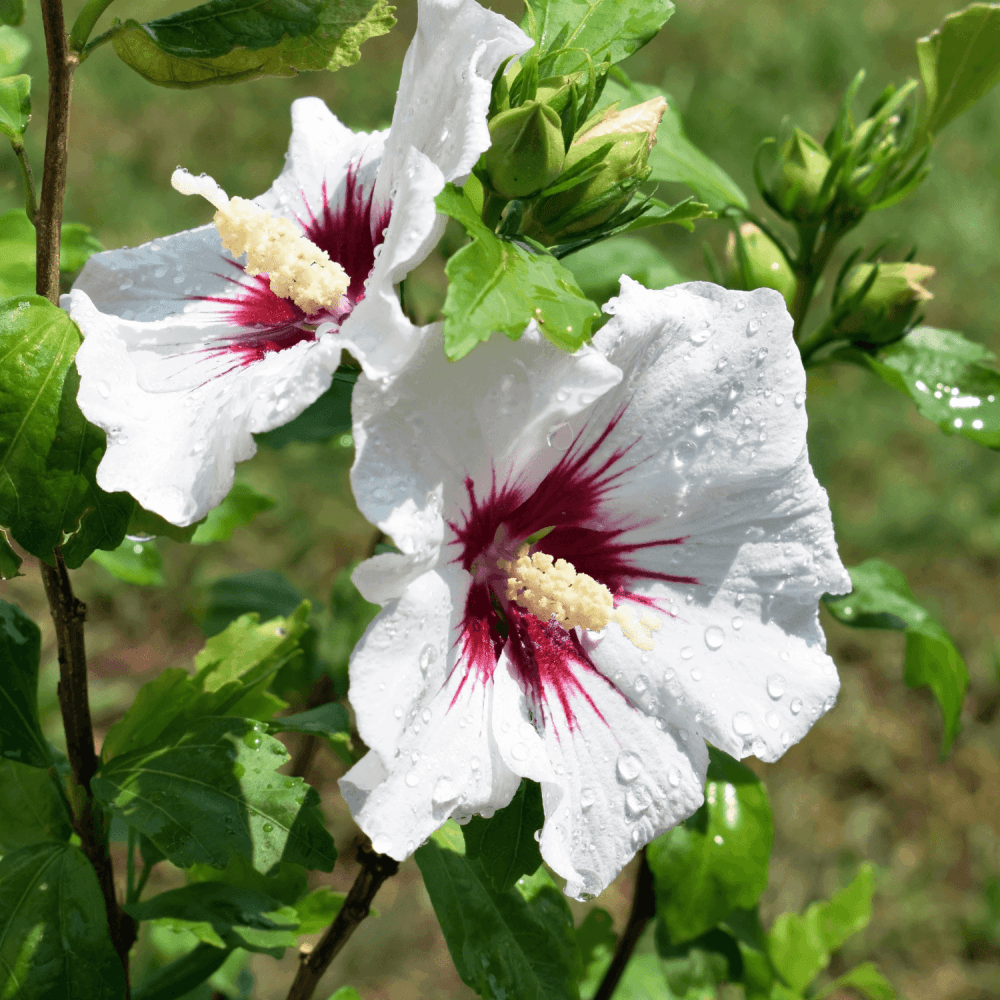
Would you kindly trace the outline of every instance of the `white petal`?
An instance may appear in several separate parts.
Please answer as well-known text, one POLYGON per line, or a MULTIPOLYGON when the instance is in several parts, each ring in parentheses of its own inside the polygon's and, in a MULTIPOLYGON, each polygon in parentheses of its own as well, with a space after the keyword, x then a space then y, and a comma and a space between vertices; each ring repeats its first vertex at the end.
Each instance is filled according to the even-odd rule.
POLYGON ((600 894, 641 847, 691 814, 701 805, 708 758, 703 741, 694 739, 681 743, 670 729, 664 731, 601 678, 588 672, 576 676, 603 719, 598 717, 582 695, 573 698, 577 727, 572 729, 555 698, 550 706, 551 715, 542 732, 545 748, 554 769, 555 779, 541 782, 546 819, 540 842, 543 859, 567 880, 566 893, 575 897, 600 894))
POLYGON ((533 43, 514 23, 471 0, 418 0, 418 28, 406 55, 385 156, 389 171, 379 178, 378 196, 395 186, 411 146, 427 156, 442 172, 444 179, 462 185, 482 152, 490 145, 486 116, 490 102, 492 78, 503 59, 526 51, 533 43))
POLYGON ((431 571, 414 581, 397 600, 391 601, 373 621, 353 652, 350 665, 351 701, 355 708, 359 731, 366 744, 389 766, 397 753, 404 730, 438 695, 449 673, 453 601, 448 583, 437 573, 431 571))
POLYGON ((408 367, 386 389, 362 377, 356 386, 352 404, 356 458, 351 481, 361 512, 373 523, 385 524, 392 511, 410 498, 423 498, 441 488, 444 521, 457 517, 467 501, 464 485, 466 475, 487 489, 494 469, 499 482, 525 475, 536 481, 564 454, 545 442, 554 429, 560 432, 587 406, 619 381, 622 373, 588 345, 572 356, 555 349, 531 324, 516 344, 496 336, 461 361, 460 371, 443 357, 440 326, 436 326, 408 367))
POLYGON ((389 776, 364 795, 364 787, 376 771, 373 766, 364 779, 345 791, 357 824, 371 837, 374 849, 400 860, 410 855, 423 840, 452 816, 462 819, 476 813, 489 814, 509 803, 521 780, 506 768, 492 739, 489 725, 492 685, 467 683, 459 689, 460 679, 454 674, 408 727, 401 740, 397 756, 385 765, 389 776))
MULTIPOLYGON (((325 343, 300 344, 285 351, 275 352, 247 368, 229 365, 230 371, 205 380, 181 378, 178 390, 169 390, 169 374, 177 372, 172 358, 160 358, 154 351, 140 352, 140 367, 128 347, 143 342, 144 328, 161 326, 126 321, 99 311, 84 292, 74 289, 63 303, 86 336, 75 359, 81 376, 78 403, 87 418, 108 433, 108 449, 96 477, 106 491, 128 491, 146 508, 181 526, 197 521, 224 498, 233 484, 235 464, 251 457, 257 450, 251 433, 263 431, 294 417, 328 387, 339 356, 339 347, 328 350, 325 343), (149 379, 146 386, 140 384, 140 372, 149 379), (165 377, 158 379, 159 370, 166 369, 165 377)), ((178 336, 190 334, 194 327, 177 325, 178 336)))
POLYGON ((642 465, 616 491, 612 507, 635 518, 660 515, 655 524, 630 534, 630 541, 684 537, 683 544, 636 554, 636 562, 676 576, 697 578, 698 585, 649 582, 636 590, 659 599, 665 610, 652 653, 643 657, 614 631, 594 655, 605 672, 623 671, 627 691, 638 677, 667 714, 686 704, 693 729, 730 754, 774 760, 834 703, 839 682, 818 624, 817 601, 824 592, 846 593, 851 585, 837 554, 827 496, 810 469, 805 443, 804 374, 791 335, 791 323, 780 295, 764 289, 748 294, 700 284, 651 292, 624 278, 621 295, 608 306, 616 315, 596 339, 628 373, 622 385, 599 401, 592 422, 600 428, 618 406, 629 403, 615 436, 640 439, 642 465))

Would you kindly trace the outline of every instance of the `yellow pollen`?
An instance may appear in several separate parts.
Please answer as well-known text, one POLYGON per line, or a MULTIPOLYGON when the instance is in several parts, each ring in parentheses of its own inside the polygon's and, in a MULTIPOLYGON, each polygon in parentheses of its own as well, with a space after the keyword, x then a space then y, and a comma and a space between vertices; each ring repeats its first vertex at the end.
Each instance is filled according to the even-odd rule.
POLYGON ((343 268, 326 253, 301 234, 297 226, 289 220, 275 217, 253 202, 239 197, 230 198, 209 176, 197 178, 179 168, 172 177, 173 187, 185 194, 200 194, 218 208, 214 220, 224 247, 236 258, 247 254, 246 273, 251 276, 267 273, 271 290, 277 295, 292 301, 308 315, 335 307, 349 286, 350 280, 343 268))
POLYGON ((613 621, 619 624, 626 638, 641 650, 653 650, 652 632, 661 628, 661 622, 645 610, 637 622, 633 608, 623 605, 616 609, 610 589, 584 573, 578 573, 572 563, 539 551, 529 555, 530 546, 523 544, 515 560, 498 560, 496 566, 508 574, 506 597, 546 623, 553 618, 567 630, 577 626, 597 632, 613 621))

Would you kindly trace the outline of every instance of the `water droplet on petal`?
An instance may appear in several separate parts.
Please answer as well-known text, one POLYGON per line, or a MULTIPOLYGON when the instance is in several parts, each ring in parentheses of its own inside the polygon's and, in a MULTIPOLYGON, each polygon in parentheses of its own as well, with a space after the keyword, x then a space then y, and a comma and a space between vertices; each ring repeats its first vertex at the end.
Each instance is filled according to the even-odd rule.
POLYGON ((589 788, 583 788, 580 797, 581 808, 585 811, 590 809, 593 805, 596 799, 593 790, 589 788))
POLYGON ((725 637, 723 629, 717 626, 709 626, 705 631, 704 636, 704 640, 709 649, 714 650, 718 650, 723 644, 725 637))
POLYGON ((626 793, 625 801, 628 814, 633 817, 641 815, 647 810, 652 803, 652 797, 647 788, 641 784, 637 784, 630 787, 626 793))
POLYGON ((641 674, 636 677, 634 684, 634 688, 637 693, 642 693, 648 688, 648 678, 644 675, 641 674))
POLYGON ((797 697, 790 702, 790 710, 793 715, 797 715, 800 713, 803 706, 803 701, 797 697))
POLYGON ((760 322, 756 319, 750 319, 747 324, 746 329, 746 333, 748 337, 753 337, 760 331, 760 322))
POLYGON ((405 779, 405 784, 409 787, 415 787, 419 782, 419 778, 415 772, 411 770, 407 775, 405 779))
POLYGON ((694 648, 690 646, 686 646, 680 649, 680 656, 684 659, 690 659, 694 654, 694 648))
POLYGON ((571 446, 574 438, 574 434, 571 426, 567 423, 561 423, 551 428, 547 436, 547 442, 549 446, 558 451, 567 451, 571 446))
POLYGON ((477 757, 472 757, 470 761, 470 766, 473 771, 478 771, 481 766, 481 760, 477 757))
POLYGON ((511 748, 511 756, 516 760, 521 761, 525 760, 528 754, 527 749, 524 744, 520 742, 515 742, 511 748))
POLYGON ((778 713, 773 710, 769 710, 765 716, 765 720, 769 727, 776 730, 780 724, 780 719, 778 713))
POLYGON ((703 678, 703 673, 701 669, 696 667, 692 669, 690 674, 691 678, 695 681, 699 681, 703 678))
POLYGON ((753 733, 754 727, 752 718, 747 712, 739 712, 733 715, 732 724, 732 728, 737 735, 743 736, 747 736, 753 733))
POLYGON ((794 397, 793 402, 796 407, 800 407, 804 404, 806 396, 804 392, 798 392, 794 397))
POLYGON ((741 616, 735 616, 732 620, 732 628, 737 631, 741 629, 744 623, 744 622, 741 616))
POLYGON ((771 674, 767 679, 767 690, 770 697, 775 700, 782 698, 785 692, 785 679, 783 675, 779 673, 771 674))
POLYGON ((679 771, 676 767, 669 767, 667 774, 668 782, 673 787, 679 787, 681 780, 681 775, 679 771))
POLYGON ((734 401, 741 395, 744 390, 744 384, 740 381, 736 380, 730 386, 727 395, 730 402, 734 401))
POLYGON ((674 448, 674 462, 675 466, 684 466, 689 464, 697 456, 698 448, 694 442, 689 440, 682 440, 677 443, 674 448))
POLYGON ((625 783, 631 783, 638 777, 642 766, 640 758, 634 753, 628 751, 624 751, 619 754, 616 765, 616 769, 619 780, 625 783))
POLYGON ((757 356, 757 362, 761 363, 765 360, 768 355, 768 348, 763 347, 758 350, 757 356))
POLYGON ((695 435, 699 437, 703 437, 712 433, 715 429, 718 423, 718 414, 711 410, 706 409, 701 411, 698 415, 694 430, 695 435))
POLYGON ((437 651, 431 643, 428 643, 423 646, 419 656, 419 665, 422 671, 426 672, 437 657, 437 651))
POLYGON ((396 719, 402 719, 403 715, 403 708, 398 705, 394 707, 393 714, 396 719))
POLYGON ((453 782, 446 776, 442 776, 435 785, 432 795, 432 803, 435 805, 441 805, 451 801, 457 797, 453 782))
POLYGON ((787 748, 789 746, 791 739, 790 733, 787 731, 783 731, 780 736, 782 746, 787 748))

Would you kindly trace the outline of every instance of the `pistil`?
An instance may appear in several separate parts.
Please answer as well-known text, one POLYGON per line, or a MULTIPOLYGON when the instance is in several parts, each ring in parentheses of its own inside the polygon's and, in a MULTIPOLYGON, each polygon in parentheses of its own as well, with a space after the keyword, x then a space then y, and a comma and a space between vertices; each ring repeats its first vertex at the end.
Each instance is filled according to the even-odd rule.
POLYGON ((350 284, 350 279, 342 267, 302 234, 290 220, 275 217, 253 202, 239 197, 229 198, 221 187, 209 176, 196 177, 179 167, 171 178, 172 186, 182 194, 199 194, 217 208, 214 220, 224 247, 236 258, 247 254, 246 273, 251 277, 261 274, 268 274, 272 293, 293 302, 307 315, 335 308, 350 284))
POLYGON ((530 554, 530 545, 523 544, 515 560, 497 560, 497 567, 508 574, 506 596, 544 622, 554 619, 567 630, 576 627, 598 632, 613 621, 620 626, 625 637, 640 650, 653 650, 652 632, 660 629, 661 621, 644 609, 638 621, 633 609, 625 605, 615 608, 613 596, 610 589, 585 573, 577 572, 573 564, 564 559, 554 559, 550 554, 539 551, 530 554))

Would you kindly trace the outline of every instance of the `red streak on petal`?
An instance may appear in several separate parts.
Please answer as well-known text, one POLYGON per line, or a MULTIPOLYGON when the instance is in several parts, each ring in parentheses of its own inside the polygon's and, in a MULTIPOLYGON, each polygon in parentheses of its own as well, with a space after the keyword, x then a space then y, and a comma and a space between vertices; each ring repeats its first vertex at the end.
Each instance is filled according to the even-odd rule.
POLYGON ((314 326, 322 322, 342 323, 364 296, 365 282, 373 269, 376 249, 382 242, 382 234, 391 217, 391 205, 385 205, 373 219, 374 184, 366 196, 357 179, 358 163, 348 167, 342 203, 334 207, 330 204, 325 180, 321 190, 322 207, 317 215, 310 208, 303 191, 309 221, 299 220, 304 235, 342 266, 350 278, 349 288, 333 312, 322 311, 309 317, 292 301, 280 297, 270 290, 269 275, 246 276, 242 265, 228 258, 223 259, 241 272, 239 278, 225 278, 237 288, 231 296, 193 296, 194 300, 214 302, 226 307, 225 318, 239 330, 205 352, 210 356, 235 355, 234 367, 243 367, 263 359, 267 354, 288 349, 302 342, 315 340, 314 326))
POLYGON ((551 697, 555 696, 571 731, 578 727, 571 697, 582 697, 603 723, 607 722, 580 681, 581 673, 590 673, 600 678, 613 690, 617 690, 595 667, 575 633, 568 632, 555 622, 543 622, 517 605, 511 605, 509 612, 510 633, 506 649, 522 683, 545 722, 547 706, 551 697))
POLYGON ((500 573, 494 571, 498 542, 514 552, 522 541, 545 528, 552 528, 534 548, 567 561, 611 590, 617 605, 626 600, 665 612, 659 600, 634 591, 638 582, 654 580, 679 584, 698 584, 698 579, 646 568, 635 561, 639 552, 684 544, 687 536, 634 542, 624 540, 629 532, 655 524, 655 518, 624 520, 609 513, 604 505, 623 477, 633 472, 642 461, 626 464, 624 460, 639 440, 613 450, 607 458, 595 457, 625 414, 622 408, 588 447, 581 447, 579 434, 570 449, 530 493, 520 484, 498 481, 494 470, 487 495, 478 496, 475 484, 469 476, 464 483, 468 499, 462 522, 449 521, 459 553, 454 560, 475 576, 463 616, 460 637, 465 678, 471 673, 484 682, 491 677, 501 650, 505 648, 525 690, 543 715, 549 698, 555 696, 572 730, 577 724, 571 701, 581 695, 598 712, 580 682, 581 670, 601 676, 585 651, 576 631, 568 632, 554 621, 542 622, 506 598, 500 573), (490 598, 490 586, 496 602, 503 607, 509 631, 505 644, 500 618, 490 598))

